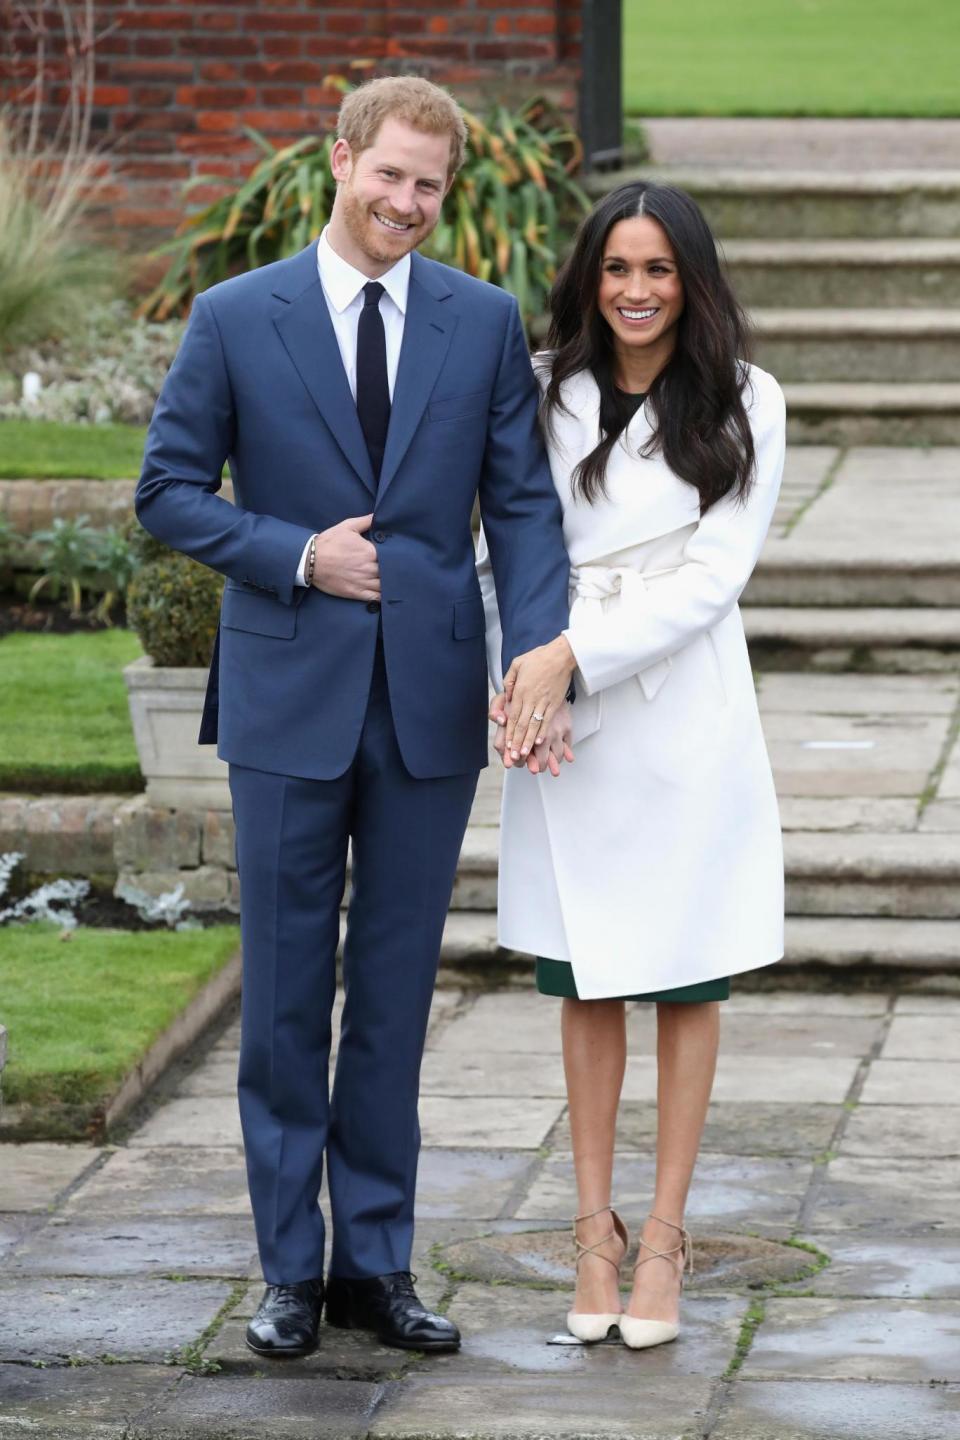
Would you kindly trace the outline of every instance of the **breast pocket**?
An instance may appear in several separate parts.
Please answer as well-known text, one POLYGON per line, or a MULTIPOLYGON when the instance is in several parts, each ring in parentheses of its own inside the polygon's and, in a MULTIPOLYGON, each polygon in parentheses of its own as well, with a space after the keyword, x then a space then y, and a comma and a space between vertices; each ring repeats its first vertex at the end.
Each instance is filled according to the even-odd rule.
POLYGON ((296 629, 298 608, 295 604, 287 605, 269 596, 229 585, 224 588, 221 616, 221 624, 224 628, 238 630, 281 639, 292 639, 296 629))
POLYGON ((461 420, 486 413, 489 408, 488 391, 482 390, 434 400, 428 405, 427 414, 430 422, 441 422, 455 420, 461 420))

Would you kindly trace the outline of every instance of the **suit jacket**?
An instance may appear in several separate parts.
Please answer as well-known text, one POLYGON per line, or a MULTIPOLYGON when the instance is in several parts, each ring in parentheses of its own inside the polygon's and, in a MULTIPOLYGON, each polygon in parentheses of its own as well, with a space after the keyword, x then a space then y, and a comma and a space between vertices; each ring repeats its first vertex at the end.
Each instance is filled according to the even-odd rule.
POLYGON ((196 297, 186 333, 156 406, 135 501, 138 518, 155 536, 227 576, 200 741, 217 739, 220 757, 235 764, 309 778, 336 778, 351 764, 364 719, 378 631, 381 624, 392 711, 403 762, 416 778, 463 773, 487 764, 485 611, 474 567, 471 514, 478 495, 499 596, 504 660, 555 637, 567 624, 569 563, 563 543, 561 510, 536 423, 537 391, 516 302, 503 291, 414 254, 402 346, 382 470, 377 488, 318 276, 314 243, 294 257, 227 281, 196 297), (296 569, 309 534, 373 511, 383 602, 379 607, 295 586, 296 569), (233 477, 236 505, 217 495, 225 459, 233 477))

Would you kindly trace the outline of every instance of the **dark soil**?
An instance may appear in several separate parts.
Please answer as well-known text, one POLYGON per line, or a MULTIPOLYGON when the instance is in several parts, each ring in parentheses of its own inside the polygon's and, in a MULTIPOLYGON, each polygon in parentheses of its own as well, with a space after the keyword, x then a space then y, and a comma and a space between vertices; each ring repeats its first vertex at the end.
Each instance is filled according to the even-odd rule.
MULTIPOLYGON (((106 892, 93 892, 75 908, 76 917, 81 925, 92 928, 124 929, 130 931, 156 930, 165 928, 163 924, 141 920, 134 908, 123 901, 106 892)), ((198 922, 203 927, 222 924, 239 924, 239 916, 226 910, 197 912, 192 907, 183 918, 198 922)))
MULTIPOLYGON (((87 613, 77 618, 71 617, 68 606, 61 604, 32 604, 16 596, 0 595, 0 637, 16 632, 66 634, 99 631, 110 627, 87 613)), ((111 615, 112 627, 121 627, 125 625, 125 609, 119 602, 111 615)))

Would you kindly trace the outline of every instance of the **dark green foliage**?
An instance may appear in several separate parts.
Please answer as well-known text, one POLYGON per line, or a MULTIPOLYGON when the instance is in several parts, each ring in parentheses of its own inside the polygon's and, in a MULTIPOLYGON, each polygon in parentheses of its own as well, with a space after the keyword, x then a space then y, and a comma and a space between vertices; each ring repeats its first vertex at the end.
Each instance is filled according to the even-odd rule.
POLYGON ((137 633, 145 651, 158 666, 205 667, 209 665, 218 623, 223 577, 186 556, 166 549, 151 539, 141 542, 145 558, 136 570, 126 593, 128 623, 137 633))

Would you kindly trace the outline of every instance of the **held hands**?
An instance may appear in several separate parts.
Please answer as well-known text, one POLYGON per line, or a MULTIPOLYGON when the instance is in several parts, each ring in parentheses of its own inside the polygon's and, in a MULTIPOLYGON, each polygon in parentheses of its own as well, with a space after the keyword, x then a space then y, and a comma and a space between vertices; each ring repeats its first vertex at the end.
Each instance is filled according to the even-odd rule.
POLYGON ((368 601, 379 601, 381 597, 379 564, 376 546, 364 537, 373 524, 373 514, 350 518, 317 534, 315 563, 312 579, 313 586, 327 593, 344 598, 368 601))
POLYGON ((572 720, 569 707, 565 702, 556 710, 549 722, 545 722, 532 750, 525 761, 515 760, 505 744, 508 721, 508 703, 505 693, 501 693, 491 702, 489 717, 498 727, 493 746, 501 758, 506 769, 526 765, 531 774, 537 775, 548 772, 555 778, 559 776, 561 763, 573 763, 574 755, 571 746, 572 720))
POLYGON ((504 691, 507 701, 505 736, 505 750, 514 763, 526 761, 539 737, 545 738, 546 729, 559 708, 563 705, 576 664, 576 658, 565 636, 561 634, 554 640, 514 659, 504 679, 504 691))

